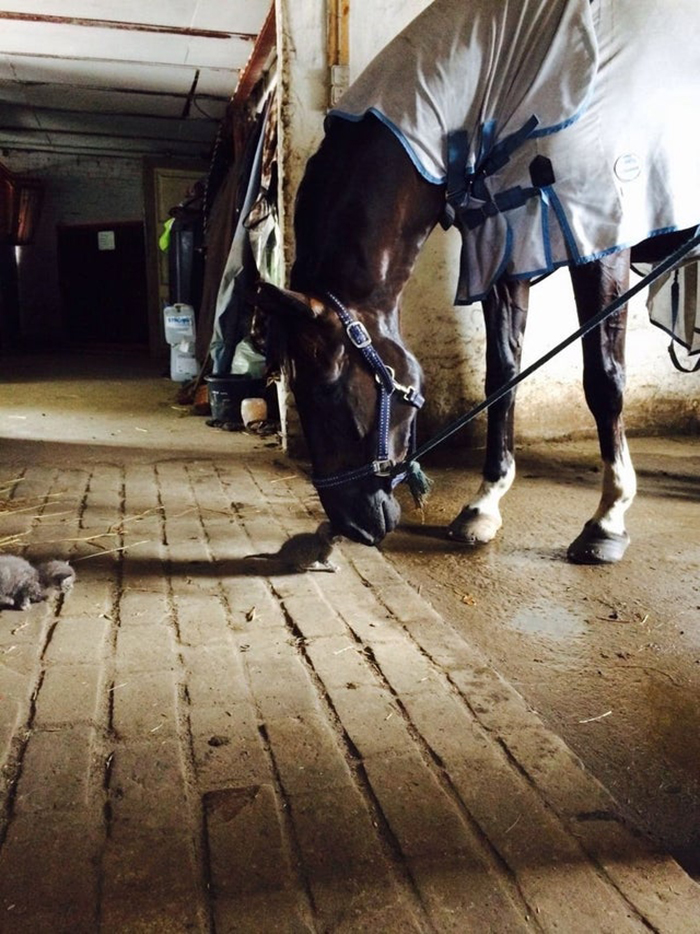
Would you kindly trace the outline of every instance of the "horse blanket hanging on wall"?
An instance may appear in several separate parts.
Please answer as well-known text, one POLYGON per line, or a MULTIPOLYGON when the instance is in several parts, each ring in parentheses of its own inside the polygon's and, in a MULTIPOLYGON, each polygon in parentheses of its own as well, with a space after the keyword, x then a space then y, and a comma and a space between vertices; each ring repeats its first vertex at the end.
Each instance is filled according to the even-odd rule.
POLYGON ((529 278, 568 264, 587 262, 660 233, 691 227, 700 222, 700 157, 694 144, 694 127, 700 95, 699 0, 443 0, 435 0, 373 60, 327 117, 357 120, 371 112, 393 130, 421 174, 430 182, 447 185, 448 211, 464 237, 456 304, 479 301, 501 274, 529 278))

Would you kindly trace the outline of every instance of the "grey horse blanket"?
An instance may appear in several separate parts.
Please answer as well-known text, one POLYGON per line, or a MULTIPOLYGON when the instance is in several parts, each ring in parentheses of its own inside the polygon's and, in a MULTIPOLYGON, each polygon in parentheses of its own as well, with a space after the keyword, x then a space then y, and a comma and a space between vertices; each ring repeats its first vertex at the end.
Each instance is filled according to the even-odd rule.
POLYGON ((447 198, 463 236, 462 265, 456 303, 480 301, 498 276, 532 277, 564 265, 583 263, 663 232, 695 226, 700 220, 700 160, 693 136, 700 91, 700 2, 689 0, 435 0, 372 61, 327 117, 357 120, 372 112, 394 132, 423 176, 434 184, 447 184, 447 198))

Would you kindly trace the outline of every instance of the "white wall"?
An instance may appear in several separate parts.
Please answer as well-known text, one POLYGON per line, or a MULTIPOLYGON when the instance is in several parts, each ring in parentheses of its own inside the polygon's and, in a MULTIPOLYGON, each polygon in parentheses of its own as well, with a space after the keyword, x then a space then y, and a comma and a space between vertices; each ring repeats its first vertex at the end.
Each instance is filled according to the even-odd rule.
MULTIPOLYGON (((429 432, 462 413, 468 405, 482 398, 484 341, 480 306, 453 307, 461 237, 456 231, 436 230, 424 248, 403 300, 403 332, 409 345, 417 349, 426 374, 428 403, 421 417, 421 432, 429 432)), ((286 78, 288 95, 282 118, 285 139, 285 208, 289 212, 305 161, 319 141, 328 95, 328 76, 325 64, 325 0, 306 0, 302 5, 291 0, 278 0, 279 25, 288 55, 286 78)), ((668 337, 649 323, 642 296, 633 303, 628 336, 628 386, 625 415, 628 428, 642 430, 699 429, 700 376, 675 372, 666 351, 668 337)), ((581 386, 580 347, 577 343, 526 381, 519 389, 518 437, 552 437, 593 430, 593 424, 584 402, 581 386)), ((429 0, 350 0, 350 77, 351 81, 389 40, 428 4, 429 0)), ((578 327, 567 272, 561 271, 533 289, 523 363, 527 365, 578 327)), ((475 430, 478 436, 483 428, 483 416, 475 430)))

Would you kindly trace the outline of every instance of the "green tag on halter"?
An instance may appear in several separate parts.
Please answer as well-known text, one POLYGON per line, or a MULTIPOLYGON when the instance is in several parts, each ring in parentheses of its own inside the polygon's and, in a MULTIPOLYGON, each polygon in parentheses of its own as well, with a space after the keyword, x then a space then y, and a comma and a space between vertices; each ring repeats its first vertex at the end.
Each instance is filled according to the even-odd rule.
POLYGON ((422 509, 433 486, 433 482, 425 475, 420 466, 416 461, 412 461, 408 466, 406 481, 410 491, 418 508, 422 509))

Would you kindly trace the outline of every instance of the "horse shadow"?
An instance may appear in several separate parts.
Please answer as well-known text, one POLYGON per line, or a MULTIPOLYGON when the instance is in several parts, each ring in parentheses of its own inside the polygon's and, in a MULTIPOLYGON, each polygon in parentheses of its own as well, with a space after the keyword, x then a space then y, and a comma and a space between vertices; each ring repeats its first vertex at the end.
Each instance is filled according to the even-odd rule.
MULTIPOLYGON (((132 554, 128 560, 128 578, 160 578, 164 576, 200 579, 261 578, 275 576, 290 576, 313 572, 298 571, 272 558, 264 559, 247 556, 236 558, 218 558, 210 561, 162 558, 132 554)), ((94 560, 84 564, 79 559, 72 562, 79 568, 81 576, 87 577, 90 572, 101 574, 112 567, 105 562, 100 562, 100 556, 94 556, 94 560)))

